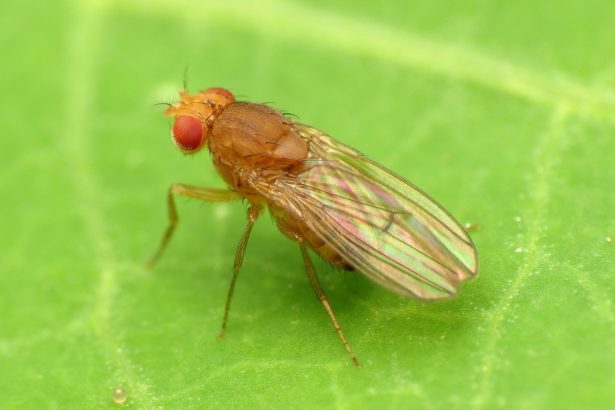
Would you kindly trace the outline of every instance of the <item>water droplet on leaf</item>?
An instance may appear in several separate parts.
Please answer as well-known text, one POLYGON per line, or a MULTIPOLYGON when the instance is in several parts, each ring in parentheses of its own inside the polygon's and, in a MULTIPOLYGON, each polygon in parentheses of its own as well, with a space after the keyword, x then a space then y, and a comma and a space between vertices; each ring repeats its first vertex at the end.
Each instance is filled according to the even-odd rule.
POLYGON ((122 404, 126 401, 127 397, 127 395, 126 390, 122 387, 115 387, 113 390, 112 395, 114 402, 118 404, 122 404))

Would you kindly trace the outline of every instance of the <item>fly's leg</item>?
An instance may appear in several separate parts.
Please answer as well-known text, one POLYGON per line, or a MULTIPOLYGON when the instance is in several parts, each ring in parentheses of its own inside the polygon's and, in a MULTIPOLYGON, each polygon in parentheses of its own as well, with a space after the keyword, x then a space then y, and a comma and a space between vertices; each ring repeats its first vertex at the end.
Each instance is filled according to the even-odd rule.
POLYGON ((162 237, 159 245, 156 251, 146 264, 147 267, 153 267, 159 259, 167 246, 172 236, 178 221, 178 217, 176 207, 174 200, 174 196, 178 195, 209 202, 225 202, 240 199, 240 196, 235 192, 226 189, 204 188, 176 183, 169 187, 167 195, 167 206, 169 223, 162 237))
POLYGON ((239 272, 242 266, 246 247, 254 224, 256 221, 262 209, 260 205, 253 205, 248 209, 247 216, 248 222, 237 248, 234 263, 232 280, 228 292, 221 330, 219 335, 219 339, 223 339, 228 321, 228 316, 231 302, 239 272))
POLYGON ((359 363, 343 333, 341 328, 331 308, 327 298, 320 284, 306 247, 304 243, 300 240, 300 247, 304 263, 307 276, 314 291, 327 313, 336 331, 348 354, 355 365, 355 366, 360 367, 359 363))

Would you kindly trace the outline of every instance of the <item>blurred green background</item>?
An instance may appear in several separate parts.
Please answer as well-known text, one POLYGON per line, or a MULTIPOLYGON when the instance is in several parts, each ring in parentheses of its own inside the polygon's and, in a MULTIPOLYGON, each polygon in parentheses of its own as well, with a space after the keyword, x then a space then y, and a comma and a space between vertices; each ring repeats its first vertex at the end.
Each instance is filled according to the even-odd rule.
POLYGON ((120 385, 127 391, 126 408, 607 408, 615 399, 615 213, 615 45, 615 6, 606 1, 427 2, 387 1, 261 1, 98 1, 3 2, 0 6, 1 55, 0 224, 0 408, 115 408, 111 390, 120 385), (168 121, 155 103, 175 100, 187 64, 189 90, 222 85, 249 101, 267 101, 357 148, 429 192, 462 221, 481 225, 473 234, 481 260, 480 278, 465 285, 458 299, 441 303, 422 303, 392 295, 358 274, 337 272, 321 261, 316 265, 332 305, 364 368, 353 367, 307 282, 297 247, 278 233, 267 216, 256 226, 236 292, 226 340, 217 340, 235 248, 245 222, 245 207, 238 203, 219 205, 179 200, 181 225, 161 263, 151 272, 142 268, 166 225, 165 192, 171 182, 223 187, 206 154, 184 157, 171 143, 168 121))

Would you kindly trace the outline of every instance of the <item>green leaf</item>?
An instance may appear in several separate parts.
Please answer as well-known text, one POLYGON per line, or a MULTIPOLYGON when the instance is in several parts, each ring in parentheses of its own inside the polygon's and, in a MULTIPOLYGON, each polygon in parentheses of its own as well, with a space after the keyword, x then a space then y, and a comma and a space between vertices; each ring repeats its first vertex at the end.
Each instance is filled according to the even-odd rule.
POLYGON ((126 408, 607 408, 615 399, 615 213, 615 167, 615 69, 613 51, 615 8, 600 1, 439 2, 307 1, 96 1, 13 3, 0 6, 2 45, 1 167, 0 386, 2 408, 114 408, 113 388, 126 389, 126 408), (165 256, 153 271, 143 269, 166 225, 165 193, 171 182, 223 187, 206 154, 184 158, 170 141, 169 122, 155 103, 176 99, 186 65, 190 90, 220 85, 253 102, 268 101, 358 149, 428 192, 463 222, 479 224, 473 233, 481 261, 480 277, 464 286, 457 299, 436 304, 407 300, 382 290, 360 274, 337 272, 322 261, 315 264, 333 308, 363 368, 354 368, 309 286, 297 246, 281 235, 266 217, 256 225, 237 286, 225 341, 217 340, 237 242, 245 224, 245 205, 178 201, 181 223, 165 256))

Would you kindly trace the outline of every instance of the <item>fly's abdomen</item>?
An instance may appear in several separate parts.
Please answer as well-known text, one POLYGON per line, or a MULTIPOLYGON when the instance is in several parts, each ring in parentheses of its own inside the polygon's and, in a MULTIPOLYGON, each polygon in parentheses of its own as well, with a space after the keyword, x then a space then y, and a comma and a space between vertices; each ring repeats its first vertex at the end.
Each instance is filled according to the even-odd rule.
POLYGON ((303 232, 303 236, 309 245, 318 255, 338 268, 349 271, 354 269, 330 244, 330 242, 323 239, 314 233, 313 231, 306 227, 307 230, 303 232))
POLYGON ((276 220, 278 227, 283 234, 296 241, 302 240, 315 252, 322 258, 336 267, 345 270, 354 270, 353 266, 349 263, 331 246, 330 241, 318 235, 306 224, 302 221, 289 215, 289 214, 278 208, 274 208, 270 207, 270 212, 276 220))

